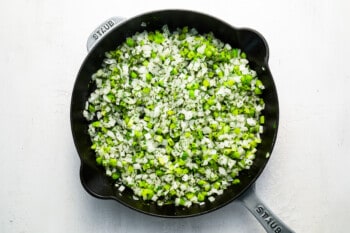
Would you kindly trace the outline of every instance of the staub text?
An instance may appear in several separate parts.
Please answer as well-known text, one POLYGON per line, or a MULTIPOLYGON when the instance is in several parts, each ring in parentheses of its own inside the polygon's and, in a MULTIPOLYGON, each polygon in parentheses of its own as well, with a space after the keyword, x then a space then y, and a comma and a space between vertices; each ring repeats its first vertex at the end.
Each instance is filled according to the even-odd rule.
POLYGON ((93 35, 93 38, 96 40, 100 38, 98 37, 100 37, 111 28, 115 25, 115 22, 111 20, 108 21, 102 26, 98 29, 97 29, 93 35))
POLYGON ((262 205, 258 205, 255 209, 255 210, 260 216, 261 217, 266 221, 267 225, 276 233, 282 233, 282 227, 278 225, 277 221, 272 217, 271 216, 265 209, 262 205))

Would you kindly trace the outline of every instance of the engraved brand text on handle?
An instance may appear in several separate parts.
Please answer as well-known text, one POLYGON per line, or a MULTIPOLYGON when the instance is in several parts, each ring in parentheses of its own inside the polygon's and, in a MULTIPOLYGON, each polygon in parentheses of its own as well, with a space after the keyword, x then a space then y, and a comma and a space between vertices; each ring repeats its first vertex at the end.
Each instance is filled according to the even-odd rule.
POLYGON ((112 20, 107 21, 106 23, 96 30, 92 37, 96 40, 100 38, 101 36, 115 25, 115 22, 112 20))
POLYGON ((260 205, 257 205, 255 209, 256 213, 258 213, 266 222, 269 227, 276 233, 282 233, 282 228, 279 224, 278 226, 278 221, 277 221, 271 216, 269 212, 265 210, 264 206, 260 205))

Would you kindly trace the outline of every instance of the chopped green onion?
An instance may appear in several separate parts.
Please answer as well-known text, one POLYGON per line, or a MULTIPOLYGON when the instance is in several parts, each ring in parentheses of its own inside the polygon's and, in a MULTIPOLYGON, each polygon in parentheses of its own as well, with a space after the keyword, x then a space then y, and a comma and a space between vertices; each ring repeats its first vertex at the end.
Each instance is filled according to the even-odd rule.
POLYGON ((89 122, 88 132, 92 143, 91 148, 96 154, 96 163, 106 170, 106 174, 114 180, 120 192, 126 187, 130 188, 135 195, 146 201, 155 201, 159 204, 172 204, 188 207, 194 204, 202 204, 207 200, 212 201, 231 185, 240 183, 239 172, 250 168, 256 155, 257 147, 262 143, 260 135, 263 131, 265 118, 262 114, 265 105, 262 93, 265 87, 255 71, 251 70, 246 59, 247 55, 238 48, 232 48, 218 39, 211 33, 201 35, 194 29, 183 27, 172 34, 165 25, 161 30, 140 32, 127 38, 124 43, 113 51, 107 52, 105 62, 92 77, 96 88, 90 95, 82 114, 89 122))
POLYGON ((132 38, 128 37, 126 40, 126 44, 130 47, 134 47, 135 46, 135 42, 132 38))

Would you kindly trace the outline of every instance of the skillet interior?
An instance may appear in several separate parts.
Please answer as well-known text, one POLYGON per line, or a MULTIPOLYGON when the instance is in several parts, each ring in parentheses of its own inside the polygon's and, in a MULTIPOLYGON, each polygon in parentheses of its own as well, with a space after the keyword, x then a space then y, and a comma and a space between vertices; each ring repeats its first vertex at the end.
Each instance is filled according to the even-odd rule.
POLYGON ((264 38, 254 30, 248 29, 237 29, 222 21, 210 16, 195 12, 180 10, 165 10, 143 14, 125 21, 110 31, 89 53, 82 65, 75 82, 71 102, 71 128, 75 144, 81 160, 80 178, 84 188, 91 194, 99 198, 114 199, 131 208, 147 214, 164 217, 187 217, 206 213, 222 207, 235 199, 254 183, 264 168, 268 160, 265 155, 272 152, 277 133, 279 111, 277 94, 274 82, 268 66, 268 47, 264 38), (170 30, 185 26, 194 27, 201 33, 213 32, 215 36, 233 47, 241 48, 247 55, 251 68, 255 70, 266 87, 262 96, 266 104, 264 112, 265 118, 265 125, 262 137, 262 144, 259 145, 256 158, 250 170, 240 172, 241 183, 230 187, 212 203, 208 201, 204 206, 194 205, 189 208, 177 207, 173 205, 160 207, 155 204, 139 200, 133 200, 131 190, 126 189, 121 195, 115 187, 111 179, 105 175, 104 168, 96 165, 94 152, 90 149, 91 143, 90 138, 87 132, 88 124, 82 114, 87 98, 94 88, 90 77, 101 65, 106 51, 113 50, 129 36, 131 36, 137 32, 158 30, 167 23, 170 30), (142 22, 146 23, 147 27, 141 27, 142 22))

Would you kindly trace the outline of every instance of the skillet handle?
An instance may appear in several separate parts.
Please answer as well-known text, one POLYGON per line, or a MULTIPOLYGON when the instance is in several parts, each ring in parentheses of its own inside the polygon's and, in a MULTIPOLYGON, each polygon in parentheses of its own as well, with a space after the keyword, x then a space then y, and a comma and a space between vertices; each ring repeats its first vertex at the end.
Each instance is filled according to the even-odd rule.
POLYGON ((255 192, 255 185, 254 185, 250 188, 241 196, 238 199, 243 205, 245 207, 249 210, 265 229, 267 233, 293 233, 295 232, 291 229, 285 224, 275 215, 272 212, 258 197, 255 192))
POLYGON ((111 17, 98 26, 89 36, 87 42, 87 51, 89 52, 100 39, 113 28, 117 26, 118 24, 124 20, 125 20, 125 18, 119 17, 111 17))

